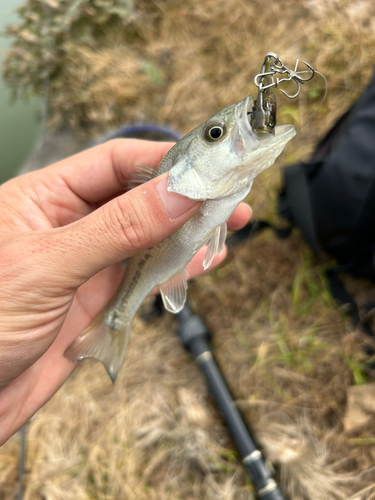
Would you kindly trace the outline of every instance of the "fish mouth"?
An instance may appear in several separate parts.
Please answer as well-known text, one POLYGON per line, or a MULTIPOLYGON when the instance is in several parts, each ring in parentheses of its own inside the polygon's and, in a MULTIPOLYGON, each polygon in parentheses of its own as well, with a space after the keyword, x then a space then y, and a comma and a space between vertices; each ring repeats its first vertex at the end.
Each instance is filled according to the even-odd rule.
POLYGON ((236 155, 243 159, 247 151, 253 151, 259 147, 259 141, 252 128, 250 120, 251 113, 253 109, 254 103, 254 98, 250 95, 237 104, 235 108, 235 130, 232 139, 232 149, 236 155))
POLYGON ((242 101, 237 104, 235 108, 235 128, 232 140, 232 147, 233 151, 237 156, 239 164, 236 169, 237 183, 249 182, 262 171, 271 166, 289 141, 296 133, 294 125, 285 125, 274 127, 273 133, 258 133, 254 131, 251 122, 251 114, 253 111, 254 101, 252 96, 248 96, 242 101))
POLYGON ((235 128, 232 139, 232 146, 233 152, 237 155, 241 165, 238 171, 240 179, 248 175, 252 171, 259 172, 264 157, 265 169, 273 163, 286 144, 296 133, 294 125, 283 125, 274 127, 273 133, 266 133, 262 132, 258 134, 252 127, 251 118, 254 108, 254 98, 250 95, 243 100, 236 104, 235 111, 235 128))

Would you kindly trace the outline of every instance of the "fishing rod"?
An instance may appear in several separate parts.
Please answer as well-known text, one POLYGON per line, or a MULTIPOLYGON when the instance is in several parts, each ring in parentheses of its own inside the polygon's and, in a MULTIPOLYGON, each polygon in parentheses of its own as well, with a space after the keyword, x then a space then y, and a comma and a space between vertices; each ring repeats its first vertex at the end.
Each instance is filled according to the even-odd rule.
POLYGON ((283 500, 287 499, 267 469, 263 456, 241 414, 237 407, 221 371, 213 355, 211 347, 212 336, 202 317, 194 314, 187 302, 183 309, 176 315, 178 323, 177 334, 182 345, 192 356, 202 372, 233 439, 241 457, 243 466, 251 478, 261 500, 283 500))

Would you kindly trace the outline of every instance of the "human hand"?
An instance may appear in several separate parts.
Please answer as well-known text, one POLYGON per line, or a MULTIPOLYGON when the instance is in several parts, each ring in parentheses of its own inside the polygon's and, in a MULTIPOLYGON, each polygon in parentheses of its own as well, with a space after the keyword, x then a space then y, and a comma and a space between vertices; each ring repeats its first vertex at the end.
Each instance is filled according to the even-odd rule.
MULTIPOLYGON (((180 227, 199 209, 200 203, 172 193, 161 196, 160 191, 155 189, 159 183, 166 183, 166 174, 124 194, 130 172, 135 172, 135 164, 144 164, 155 168, 173 144, 121 139, 96 147, 41 170, 13 179, 0 188, 0 445, 17 430, 54 394, 77 365, 64 358, 64 351, 111 299, 122 277, 121 261, 162 240, 180 227)), ((228 222, 229 230, 238 229, 247 223, 251 212, 247 205, 241 203, 228 222)), ((204 252, 198 253, 188 267, 190 278, 201 273, 204 252)), ((224 251, 222 256, 216 256, 213 265, 217 265, 225 256, 224 251)))

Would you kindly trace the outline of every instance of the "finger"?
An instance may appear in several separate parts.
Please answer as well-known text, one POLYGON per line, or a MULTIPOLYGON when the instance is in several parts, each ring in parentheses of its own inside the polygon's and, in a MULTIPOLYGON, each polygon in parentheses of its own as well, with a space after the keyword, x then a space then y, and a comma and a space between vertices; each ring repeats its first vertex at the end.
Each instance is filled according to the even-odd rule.
POLYGON ((251 207, 245 203, 241 203, 236 209, 231 216, 228 221, 228 231, 235 231, 243 228, 249 221, 251 217, 252 213, 251 207))
POLYGON ((130 172, 136 172, 136 164, 143 164, 155 169, 174 143, 168 143, 144 141, 133 139, 117 139, 90 149, 73 156, 31 175, 44 180, 47 175, 52 185, 60 185, 62 181, 80 198, 89 203, 95 203, 105 200, 118 193, 123 191, 127 185, 130 172))
MULTIPOLYGON (((160 242, 181 226, 199 209, 201 202, 167 191, 167 173, 137 188, 113 200, 76 222, 66 226, 41 233, 35 233, 32 237, 36 252, 43 260, 43 266, 47 275, 54 273, 64 279, 68 286, 76 287, 101 270, 108 266, 133 255, 160 242)), ((27 251, 35 256, 35 252, 27 251)))

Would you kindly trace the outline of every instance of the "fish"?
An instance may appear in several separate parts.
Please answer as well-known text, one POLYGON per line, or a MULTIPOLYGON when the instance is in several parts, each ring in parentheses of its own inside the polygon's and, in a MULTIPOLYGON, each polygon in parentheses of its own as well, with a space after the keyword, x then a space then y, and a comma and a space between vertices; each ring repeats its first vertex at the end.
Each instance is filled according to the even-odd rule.
POLYGON ((177 314, 183 307, 186 300, 187 287, 186 266, 200 249, 206 246, 203 268, 208 269, 216 253, 221 254, 224 248, 227 231, 226 222, 237 206, 249 193, 255 177, 261 172, 272 165, 296 131, 293 125, 276 126, 271 133, 260 133, 252 126, 251 117, 254 107, 254 98, 250 95, 241 101, 227 107, 186 135, 171 148, 155 170, 145 166, 140 166, 142 174, 135 174, 134 181, 147 180, 168 172, 168 191, 202 202, 200 208, 183 226, 161 242, 129 258, 127 262, 122 280, 114 296, 104 309, 65 351, 65 356, 72 361, 80 361, 86 358, 93 358, 103 363, 112 381, 116 380, 122 368, 135 314, 144 300, 158 285, 166 310, 177 314))

